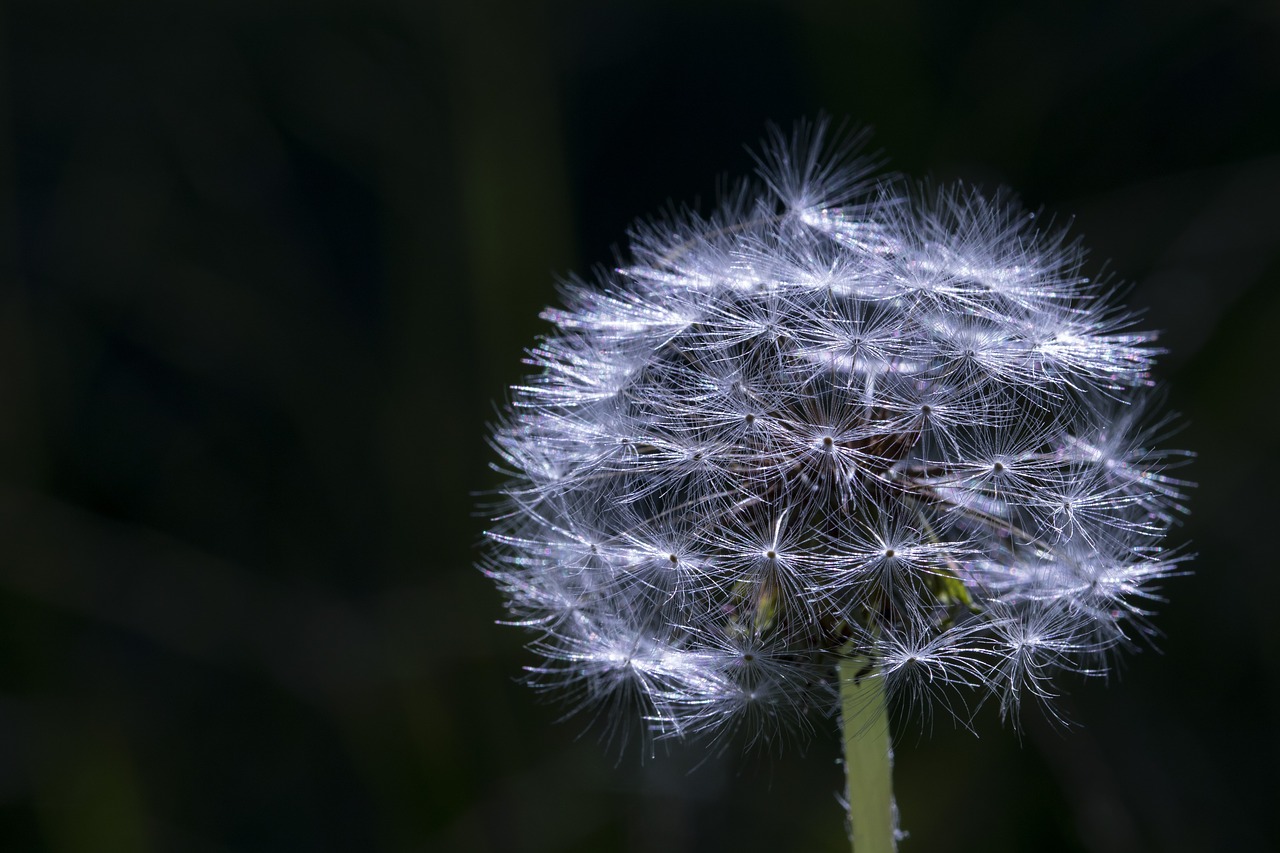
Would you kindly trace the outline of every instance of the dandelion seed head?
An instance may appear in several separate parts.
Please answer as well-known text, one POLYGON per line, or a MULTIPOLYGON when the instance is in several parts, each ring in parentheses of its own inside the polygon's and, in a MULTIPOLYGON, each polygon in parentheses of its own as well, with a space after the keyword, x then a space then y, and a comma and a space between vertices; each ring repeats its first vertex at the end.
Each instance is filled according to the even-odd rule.
POLYGON ((759 157, 758 179, 730 191, 710 216, 684 211, 632 228, 628 257, 618 270, 564 284, 563 305, 543 313, 554 329, 527 353, 533 374, 517 387, 492 439, 506 476, 504 511, 491 525, 483 568, 504 594, 512 622, 536 633, 530 681, 615 726, 630 718, 649 736, 726 738, 735 731, 760 744, 808 727, 809 716, 834 713, 838 661, 864 658, 898 705, 960 718, 990 699, 1009 717, 1029 698, 1052 704, 1059 673, 1104 674, 1117 652, 1149 637, 1159 583, 1180 572, 1186 557, 1162 544, 1184 510, 1188 482, 1170 472, 1190 454, 1160 448, 1173 427, 1150 377, 1158 351, 1106 283, 1082 276, 1085 254, 1078 240, 1002 193, 990 199, 964 187, 932 192, 902 188, 850 154, 849 141, 820 122, 771 135, 759 157))

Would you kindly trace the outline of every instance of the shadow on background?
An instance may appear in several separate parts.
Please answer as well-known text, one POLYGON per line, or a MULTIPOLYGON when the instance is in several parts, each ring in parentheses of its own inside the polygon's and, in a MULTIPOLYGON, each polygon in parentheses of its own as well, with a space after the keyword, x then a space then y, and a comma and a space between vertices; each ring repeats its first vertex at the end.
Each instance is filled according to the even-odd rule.
POLYGON ((1172 443, 1196 449, 1194 511, 1184 531, 1199 553, 1194 576, 1169 582, 1161 655, 1136 655, 1112 685, 1064 683, 1066 709, 1083 727, 1056 732, 1030 714, 1022 740, 982 715, 973 735, 907 721, 898 736, 898 790, 909 851, 1263 850, 1280 844, 1274 825, 1280 672, 1275 496, 1262 455, 1275 450, 1280 316, 1280 14, 1268 3, 899 4, 590 2, 25 2, 0 12, 0 259, 0 843, 8 850, 842 851, 834 730, 780 756, 703 761, 697 746, 651 761, 617 757, 515 682, 529 656, 517 631, 495 627, 500 598, 472 566, 481 529, 472 493, 497 485, 483 434, 554 296, 555 276, 610 262, 631 218, 713 193, 717 176, 745 174, 765 124, 826 112, 869 125, 894 166, 907 174, 1019 189, 1027 203, 1067 215, 1164 335, 1162 374, 1190 425, 1172 443))

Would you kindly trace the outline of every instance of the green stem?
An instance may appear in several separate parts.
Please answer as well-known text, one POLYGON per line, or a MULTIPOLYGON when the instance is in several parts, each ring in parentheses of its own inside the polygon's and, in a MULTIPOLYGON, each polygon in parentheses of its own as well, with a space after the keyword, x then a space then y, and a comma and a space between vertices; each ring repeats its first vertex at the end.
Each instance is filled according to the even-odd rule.
POLYGON ((839 666, 842 706, 842 726, 852 846, 854 853, 893 853, 896 849, 897 812, 892 790, 892 750, 883 680, 865 658, 852 657, 843 659, 839 666))

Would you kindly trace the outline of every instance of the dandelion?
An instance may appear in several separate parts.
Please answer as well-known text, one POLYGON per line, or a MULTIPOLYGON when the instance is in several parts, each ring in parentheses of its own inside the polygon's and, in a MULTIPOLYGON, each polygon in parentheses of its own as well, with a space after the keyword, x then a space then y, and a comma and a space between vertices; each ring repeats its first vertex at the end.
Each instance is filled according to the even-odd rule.
POLYGON ((516 388, 493 441, 509 478, 483 567, 505 594, 512 621, 536 633, 531 680, 620 731, 634 721, 649 738, 701 737, 766 744, 838 711, 844 726, 852 839, 860 853, 893 849, 898 835, 886 707, 966 716, 989 699, 1010 719, 1027 700, 1052 705, 1060 672, 1102 676, 1119 652, 1149 638, 1158 583, 1178 572, 1185 555, 1162 547, 1190 484, 1169 472, 1187 454, 1158 448, 1172 421, 1153 412, 1154 334, 1135 330, 1135 316, 1114 305, 1114 287, 1084 277, 1080 243, 1002 194, 990 199, 968 188, 905 191, 850 155, 849 141, 819 123, 772 135, 759 158, 758 180, 730 192, 710 216, 687 212, 633 228, 626 264, 592 283, 572 279, 564 288, 564 307, 544 313, 555 329, 528 352, 534 375, 516 388))

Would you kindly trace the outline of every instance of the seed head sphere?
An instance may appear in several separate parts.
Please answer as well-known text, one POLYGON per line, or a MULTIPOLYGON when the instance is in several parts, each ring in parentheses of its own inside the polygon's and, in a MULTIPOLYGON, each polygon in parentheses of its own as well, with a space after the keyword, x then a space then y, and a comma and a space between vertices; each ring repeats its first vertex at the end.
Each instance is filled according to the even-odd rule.
POLYGON ((765 743, 837 708, 836 663, 856 656, 896 703, 963 714, 991 699, 1008 716, 1027 698, 1052 700, 1056 673, 1106 674, 1116 652, 1151 634, 1148 617, 1159 581, 1177 572, 1185 556, 1161 545, 1190 485, 1167 472, 1188 454, 1156 449, 1172 421, 1152 411, 1153 334, 1135 330, 1135 316, 1114 305, 1114 287, 1081 275, 1085 253, 1077 241, 1001 194, 989 199, 968 188, 905 191, 850 155, 849 141, 819 123, 772 135, 759 156, 758 179, 729 191, 709 217, 687 211, 633 227, 624 265, 592 282, 573 280, 563 288, 564 307, 544 312, 554 327, 527 355, 535 373, 516 388, 493 440, 508 478, 482 567, 504 593, 511 621, 535 632, 532 682, 567 695, 570 705, 661 736, 730 734, 765 743))

